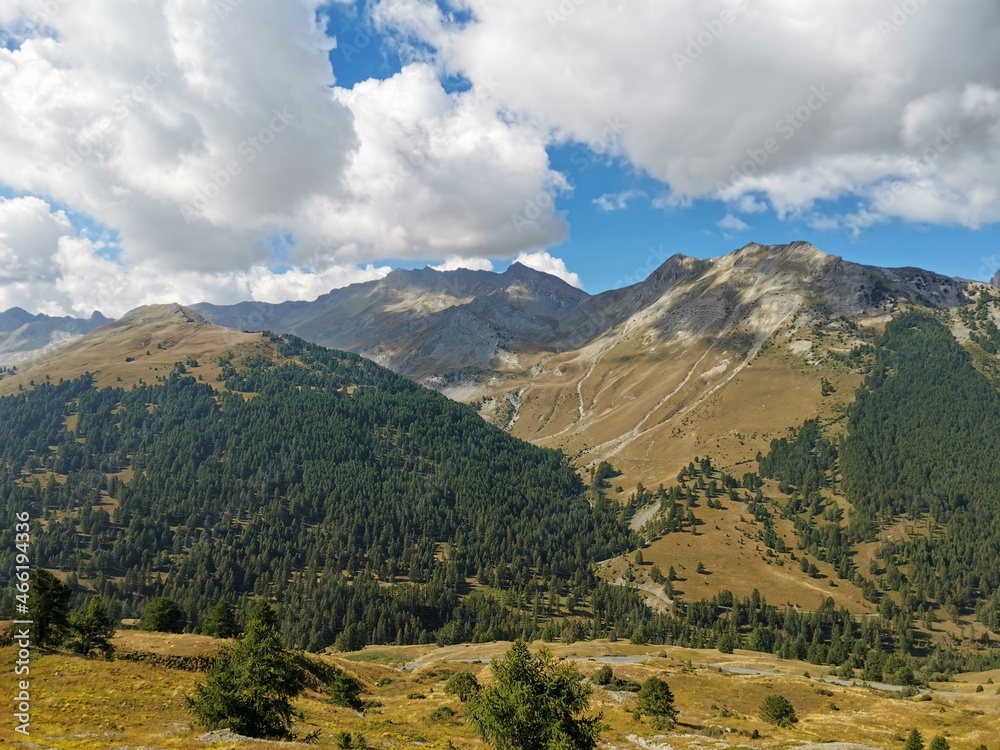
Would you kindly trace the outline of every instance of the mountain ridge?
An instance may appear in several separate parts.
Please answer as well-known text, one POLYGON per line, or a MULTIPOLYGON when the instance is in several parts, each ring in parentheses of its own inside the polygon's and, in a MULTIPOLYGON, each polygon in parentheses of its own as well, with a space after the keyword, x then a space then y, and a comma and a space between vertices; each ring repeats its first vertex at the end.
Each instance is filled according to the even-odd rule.
POLYGON ((969 283, 929 271, 912 268, 887 269, 855 263, 822 252, 804 240, 783 245, 748 244, 727 255, 705 260, 679 254, 671 256, 644 280, 630 286, 591 295, 545 273, 514 262, 504 273, 461 269, 450 271, 396 269, 384 278, 333 290, 312 302, 292 301, 279 304, 244 302, 229 306, 203 303, 190 306, 213 323, 242 330, 270 330, 297 335, 314 342, 359 353, 422 382, 433 384, 478 372, 482 376, 516 367, 520 354, 581 348, 656 302, 675 285, 718 269, 731 269, 733 275, 762 274, 774 277, 802 270, 828 293, 846 290, 834 296, 831 314, 855 315, 882 302, 885 295, 934 308, 960 305, 963 287, 969 283))
POLYGON ((78 338, 97 328, 112 322, 111 318, 106 317, 98 311, 94 311, 90 318, 77 318, 69 316, 58 317, 41 314, 32 314, 19 307, 13 307, 0 313, 0 366, 10 366, 20 364, 78 338))

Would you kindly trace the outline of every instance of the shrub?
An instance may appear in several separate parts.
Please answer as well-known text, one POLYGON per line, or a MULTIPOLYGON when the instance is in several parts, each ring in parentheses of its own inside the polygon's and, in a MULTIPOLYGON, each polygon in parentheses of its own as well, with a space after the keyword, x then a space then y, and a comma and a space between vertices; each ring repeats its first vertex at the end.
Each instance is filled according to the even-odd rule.
POLYGON ((441 706, 431 713, 429 718, 432 723, 447 723, 453 720, 457 714, 450 706, 441 706))
POLYGON ((479 690, 479 684, 475 676, 468 672, 461 671, 453 674, 449 678, 445 686, 445 693, 451 695, 455 695, 463 702, 467 701, 475 692, 479 690))
POLYGON ((781 695, 770 695, 765 698, 760 707, 760 717, 765 721, 769 723, 784 727, 797 722, 797 717, 794 708, 787 698, 781 695))
POLYGON ((604 686, 611 684, 614 679, 613 669, 609 665, 604 665, 592 676, 591 681, 594 684, 604 686))

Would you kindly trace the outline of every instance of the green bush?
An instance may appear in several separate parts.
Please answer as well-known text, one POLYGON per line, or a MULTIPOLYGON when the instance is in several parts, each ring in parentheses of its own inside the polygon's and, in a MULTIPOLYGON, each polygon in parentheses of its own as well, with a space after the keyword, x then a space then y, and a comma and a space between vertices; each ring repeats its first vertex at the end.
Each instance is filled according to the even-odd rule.
POLYGON ((459 697, 460 701, 465 702, 480 688, 479 684, 475 676, 468 672, 463 671, 459 671, 450 676, 445 686, 445 693, 459 697))
POLYGON ((140 623, 140 630, 172 633, 182 633, 186 624, 186 618, 179 604, 175 601, 166 597, 159 597, 150 601, 143 611, 140 623))
POLYGON ((766 722, 780 726, 785 727, 798 721, 795 710, 791 703, 783 695, 770 695, 765 698, 760 707, 760 717, 766 722))
POLYGON ((431 713, 429 718, 432 723, 448 723, 454 720, 457 714, 450 706, 441 706, 431 713))
POLYGON ((613 669, 607 665, 603 665, 591 678, 591 682, 596 685, 605 686, 611 684, 614 679, 613 669))

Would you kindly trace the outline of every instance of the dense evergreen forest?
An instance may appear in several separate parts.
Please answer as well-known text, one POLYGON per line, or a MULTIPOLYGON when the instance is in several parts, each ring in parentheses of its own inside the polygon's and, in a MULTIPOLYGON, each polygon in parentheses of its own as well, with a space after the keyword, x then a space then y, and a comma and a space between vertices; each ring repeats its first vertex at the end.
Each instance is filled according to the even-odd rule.
POLYGON ((835 565, 843 578, 854 578, 873 602, 880 599, 879 590, 900 592, 903 611, 913 618, 927 619, 942 610, 953 620, 974 613, 994 632, 1000 624, 1000 394, 946 327, 929 314, 913 312, 900 315, 890 323, 875 347, 873 368, 848 412, 848 436, 835 444, 822 435, 817 421, 808 421, 788 438, 774 441, 768 454, 759 457, 760 474, 780 480, 782 490, 791 496, 784 511, 794 520, 802 545, 835 565), (909 532, 879 545, 876 562, 859 572, 852 558, 855 544, 876 540, 879 532, 897 524, 909 532), (849 519, 842 524, 840 511, 822 499, 820 489, 836 484, 852 505, 849 519))
MULTIPOLYGON (((593 586, 591 564, 635 545, 618 508, 585 486, 561 453, 537 448, 486 424, 471 410, 359 357, 284 337, 271 339, 269 355, 221 363, 227 392, 220 393, 194 377, 196 363, 190 361, 161 382, 129 389, 93 389, 90 377, 38 387, 0 400, 0 495, 4 515, 0 576, 12 571, 12 513, 28 509, 35 520, 33 553, 35 565, 71 572, 72 585, 100 593, 124 616, 136 616, 151 597, 168 596, 179 602, 193 630, 218 599, 262 595, 280 601, 286 638, 293 645, 321 649, 346 632, 352 644, 509 638, 537 630, 567 596, 583 603, 593 586)), ((11 612, 10 588, 2 580, 4 612, 11 612)))
POLYGON ((855 509, 855 535, 868 536, 901 514, 925 530, 907 541, 883 544, 879 554, 893 574, 901 578, 896 586, 915 610, 934 603, 965 613, 979 606, 982 620, 994 629, 1000 628, 1000 503, 1000 393, 974 365, 969 354, 939 321, 913 312, 896 318, 888 327, 877 348, 875 368, 849 413, 849 436, 842 449, 840 465, 845 493, 855 509))

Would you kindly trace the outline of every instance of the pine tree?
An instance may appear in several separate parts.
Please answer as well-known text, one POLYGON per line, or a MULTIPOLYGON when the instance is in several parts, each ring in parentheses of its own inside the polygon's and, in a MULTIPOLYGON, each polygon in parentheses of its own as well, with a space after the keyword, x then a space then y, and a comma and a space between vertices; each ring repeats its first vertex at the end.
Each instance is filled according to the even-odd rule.
POLYGON ((239 635, 239 629, 236 619, 236 609, 228 600, 221 600, 209 610, 202 625, 202 633, 218 638, 231 638, 239 635))
POLYGON ((32 621, 35 644, 42 647, 59 645, 62 641, 69 623, 68 618, 69 602, 72 595, 71 589, 60 581, 46 569, 37 569, 31 573, 31 585, 28 604, 29 610, 29 617, 32 621))
POLYGON ((259 738, 282 739, 290 737, 293 717, 291 699, 300 693, 305 683, 305 673, 282 647, 275 611, 265 600, 258 600, 248 617, 245 632, 237 641, 236 645, 223 651, 207 672, 205 681, 196 686, 194 697, 187 699, 198 723, 209 729, 228 728, 238 734, 259 738))
POLYGON ((466 713, 484 740, 500 750, 525 750, 567 748, 589 750, 596 748, 603 716, 589 717, 582 716, 589 704, 590 686, 583 684, 583 677, 572 664, 555 660, 545 648, 535 657, 523 641, 517 641, 503 659, 492 663, 494 684, 475 693, 469 701, 466 713))
POLYGON ((636 711, 641 715, 646 715, 652 717, 654 729, 671 729, 676 721, 677 715, 677 710, 674 704, 674 697, 668 684, 661 679, 655 677, 651 677, 643 682, 637 696, 636 711))
POLYGON ((172 633, 179 633, 183 631, 186 623, 186 618, 178 603, 168 597, 159 597, 152 600, 144 610, 140 622, 140 629, 147 631, 152 631, 172 633))
POLYGON ((904 746, 904 750, 924 750, 924 744, 923 739, 919 731, 914 728, 908 736, 904 746))
POLYGON ((94 651, 100 651, 105 657, 110 658, 114 650, 111 641, 115 633, 115 622, 110 612, 106 609, 100 596, 94 596, 90 600, 85 610, 78 612, 71 617, 69 623, 70 630, 74 636, 71 642, 71 647, 78 653, 87 656, 94 651))
POLYGON ((781 726, 787 726, 798 721, 794 708, 790 702, 782 695, 769 695, 763 701, 760 708, 760 716, 764 721, 781 726))

